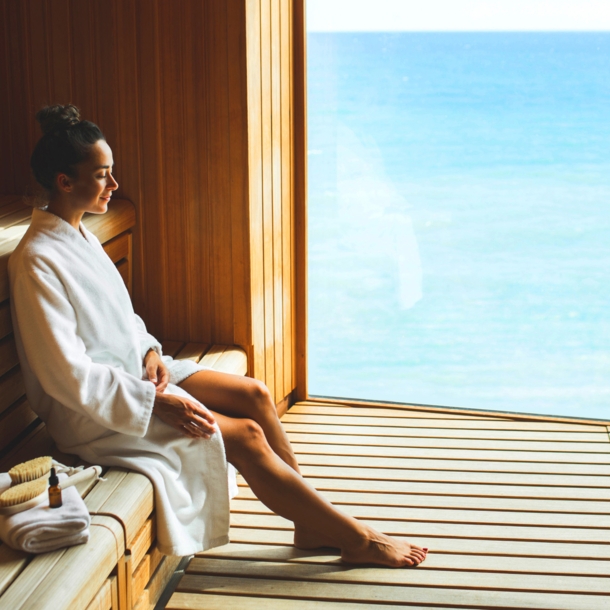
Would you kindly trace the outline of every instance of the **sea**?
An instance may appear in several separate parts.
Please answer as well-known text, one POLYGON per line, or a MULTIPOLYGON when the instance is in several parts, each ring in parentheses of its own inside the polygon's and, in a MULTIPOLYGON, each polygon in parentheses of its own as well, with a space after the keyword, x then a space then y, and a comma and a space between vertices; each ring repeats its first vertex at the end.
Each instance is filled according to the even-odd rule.
POLYGON ((308 141, 308 351, 309 391, 312 395, 610 420, 610 33, 468 33, 311 33, 307 37, 308 141))

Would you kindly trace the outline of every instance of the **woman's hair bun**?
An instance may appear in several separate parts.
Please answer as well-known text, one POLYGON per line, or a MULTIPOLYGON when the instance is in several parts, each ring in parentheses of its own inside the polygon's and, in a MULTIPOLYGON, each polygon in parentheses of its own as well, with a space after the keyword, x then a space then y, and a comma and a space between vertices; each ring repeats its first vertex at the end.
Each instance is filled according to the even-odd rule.
POLYGON ((67 129, 71 126, 80 123, 80 114, 78 108, 71 104, 66 105, 58 105, 46 106, 37 112, 36 118, 39 123, 44 134, 56 133, 67 129))

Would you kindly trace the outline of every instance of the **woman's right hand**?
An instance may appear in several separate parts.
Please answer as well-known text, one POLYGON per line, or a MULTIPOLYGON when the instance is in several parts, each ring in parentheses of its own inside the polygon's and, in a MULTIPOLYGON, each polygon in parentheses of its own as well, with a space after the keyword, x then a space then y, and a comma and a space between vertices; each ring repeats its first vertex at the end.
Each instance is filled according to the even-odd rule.
POLYGON ((187 398, 177 395, 157 393, 155 399, 153 410, 153 414, 160 418, 164 422, 173 427, 189 438, 209 438, 216 431, 215 420, 212 414, 204 409, 197 403, 187 398))

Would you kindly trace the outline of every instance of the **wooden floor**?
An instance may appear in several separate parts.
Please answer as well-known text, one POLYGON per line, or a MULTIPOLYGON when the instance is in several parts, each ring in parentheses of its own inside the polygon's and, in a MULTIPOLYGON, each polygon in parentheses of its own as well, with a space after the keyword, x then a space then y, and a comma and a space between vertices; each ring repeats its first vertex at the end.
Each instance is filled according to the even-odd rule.
POLYGON ((380 569, 343 566, 332 552, 302 552, 291 547, 292 523, 270 513, 253 495, 242 479, 238 496, 232 503, 231 544, 194 557, 166 609, 354 610, 392 605, 414 608, 468 608, 606 610, 610 608, 610 440, 607 426, 528 421, 426 412, 397 408, 366 408, 310 401, 296 405, 282 418, 301 462, 304 475, 336 505, 387 533, 405 537, 431 549, 427 561, 415 569, 380 569))

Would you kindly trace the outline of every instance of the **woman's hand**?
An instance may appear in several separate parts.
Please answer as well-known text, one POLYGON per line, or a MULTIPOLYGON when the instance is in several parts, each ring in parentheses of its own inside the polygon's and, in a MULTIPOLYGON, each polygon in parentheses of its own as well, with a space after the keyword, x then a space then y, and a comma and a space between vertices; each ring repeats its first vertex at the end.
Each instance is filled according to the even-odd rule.
POLYGON ((144 364, 148 380, 155 384, 157 393, 162 393, 166 388, 169 382, 169 372, 167 368, 156 351, 152 350, 149 350, 144 359, 144 364))
POLYGON ((176 429, 189 438, 209 438, 216 431, 215 424, 215 420, 211 413, 204 409, 197 403, 187 398, 177 395, 156 393, 153 413, 163 421, 176 429))

